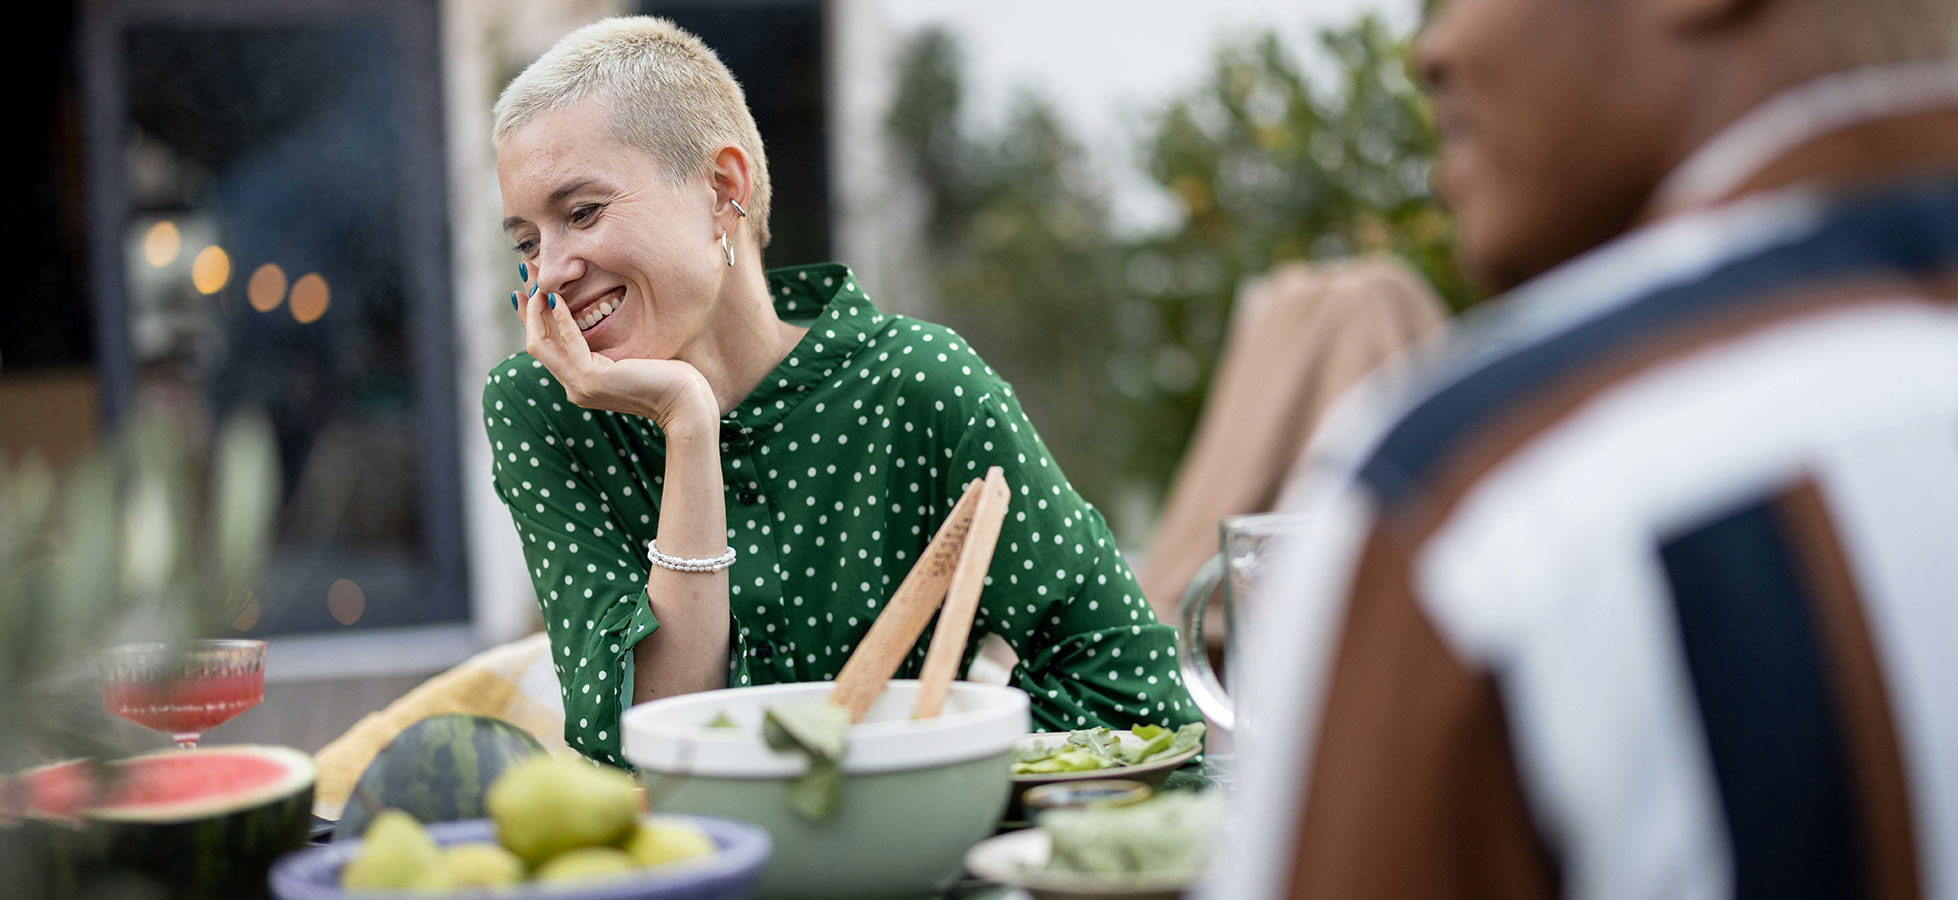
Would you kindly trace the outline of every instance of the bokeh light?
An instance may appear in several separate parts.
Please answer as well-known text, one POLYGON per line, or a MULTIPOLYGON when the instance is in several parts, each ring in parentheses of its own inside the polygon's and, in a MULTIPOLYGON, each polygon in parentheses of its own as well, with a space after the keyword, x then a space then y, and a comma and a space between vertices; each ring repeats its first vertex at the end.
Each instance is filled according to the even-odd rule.
POLYGON ((303 324, 313 323, 324 315, 330 305, 330 292, 328 284, 322 276, 316 273, 308 273, 292 283, 289 307, 294 319, 303 324))
POLYGON ((266 263, 257 268, 247 283, 247 296, 251 307, 262 313, 271 311, 276 308, 284 301, 287 287, 287 278, 281 267, 273 263, 266 263))
POLYGON ((200 293, 208 295, 216 293, 228 284, 231 276, 231 264, 228 256, 222 248, 216 245, 210 245, 199 252, 193 261, 191 273, 193 284, 200 293))
POLYGON ((176 259, 181 249, 181 235, 177 226, 171 221, 165 220, 153 224, 145 235, 143 246, 143 254, 147 263, 153 267, 161 268, 168 265, 176 259))
POLYGON ((364 591, 352 581, 344 578, 335 581, 329 588, 327 601, 330 613, 336 621, 343 625, 354 625, 364 613, 365 603, 364 591))

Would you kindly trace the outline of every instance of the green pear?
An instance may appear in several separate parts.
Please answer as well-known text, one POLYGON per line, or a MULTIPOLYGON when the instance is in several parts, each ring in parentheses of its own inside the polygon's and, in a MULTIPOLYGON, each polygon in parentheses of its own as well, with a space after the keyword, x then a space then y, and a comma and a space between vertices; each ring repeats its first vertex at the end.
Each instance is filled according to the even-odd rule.
POLYGON ((500 842, 533 868, 568 851, 586 847, 617 846, 630 834, 636 823, 639 806, 634 780, 623 772, 580 761, 538 756, 512 766, 494 783, 486 798, 486 806, 497 827, 500 842))
POLYGON ((627 840, 624 849, 638 865, 646 867, 659 866, 712 855, 716 852, 716 845, 708 835, 692 824, 677 820, 650 819, 641 823, 627 840))
POLYGON ((560 883, 589 881, 613 878, 630 874, 636 867, 632 858, 623 851, 610 847, 587 847, 569 851, 550 860, 537 870, 535 880, 540 883, 560 883))
POLYGON ((444 867, 440 849, 412 816, 398 810, 385 810, 373 820, 362 840, 358 855, 342 870, 341 883, 344 888, 359 890, 420 890, 443 889, 451 886, 449 871, 444 867))
POLYGON ((448 847, 443 854, 442 861, 454 887, 486 887, 513 884, 523 881, 525 872, 524 864, 517 856, 501 846, 491 843, 473 843, 448 847))

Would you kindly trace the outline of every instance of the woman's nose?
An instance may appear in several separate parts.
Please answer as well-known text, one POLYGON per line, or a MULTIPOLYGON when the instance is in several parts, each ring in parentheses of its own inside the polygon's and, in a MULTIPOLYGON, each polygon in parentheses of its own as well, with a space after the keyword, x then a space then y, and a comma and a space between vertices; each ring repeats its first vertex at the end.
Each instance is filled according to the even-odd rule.
POLYGON ((582 267, 577 257, 561 248, 541 248, 536 258, 529 263, 534 281, 540 291, 564 293, 567 283, 575 280, 582 267))

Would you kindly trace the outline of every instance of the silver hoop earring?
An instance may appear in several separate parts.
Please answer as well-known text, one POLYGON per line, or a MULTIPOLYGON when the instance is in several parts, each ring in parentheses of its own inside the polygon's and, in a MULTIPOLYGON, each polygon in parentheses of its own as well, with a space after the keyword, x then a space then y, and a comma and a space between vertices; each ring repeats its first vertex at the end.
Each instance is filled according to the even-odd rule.
POLYGON ((734 267, 734 261, 730 245, 727 239, 727 233, 723 232, 720 238, 721 249, 723 250, 724 258, 728 267, 734 267))
POLYGON ((737 211, 740 217, 746 218, 748 214, 739 202, 731 197, 730 198, 730 202, 737 211))

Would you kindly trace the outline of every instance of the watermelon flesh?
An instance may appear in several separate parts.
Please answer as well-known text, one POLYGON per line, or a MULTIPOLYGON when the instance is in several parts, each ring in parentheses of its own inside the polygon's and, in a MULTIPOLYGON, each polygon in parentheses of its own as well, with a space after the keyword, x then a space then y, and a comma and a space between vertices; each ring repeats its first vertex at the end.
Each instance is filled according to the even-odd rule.
POLYGON ((40 830, 51 884, 75 883, 86 894, 90 877, 145 881, 175 897, 266 897, 266 874, 273 860, 307 843, 315 772, 310 756, 289 748, 235 746, 192 750, 168 750, 96 767, 84 761, 44 767, 16 776, 10 796, 26 796, 27 828, 40 830))

